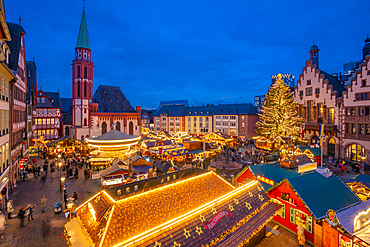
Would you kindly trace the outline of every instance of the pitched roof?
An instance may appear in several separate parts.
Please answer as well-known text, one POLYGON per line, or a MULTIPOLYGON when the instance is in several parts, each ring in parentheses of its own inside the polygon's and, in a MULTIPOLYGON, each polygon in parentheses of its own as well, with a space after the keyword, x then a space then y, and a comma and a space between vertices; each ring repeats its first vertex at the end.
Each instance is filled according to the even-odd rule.
POLYGON ((85 12, 85 10, 84 8, 82 15, 81 20, 78 37, 77 41, 76 48, 78 47, 90 49, 89 35, 88 34, 87 24, 85 12))
POLYGON ((72 105, 72 98, 61 98, 61 111, 62 113, 66 113, 68 111, 69 107, 73 106, 72 105))
POLYGON ((99 104, 99 108, 98 111, 101 112, 135 112, 134 108, 131 105, 119 87, 115 86, 111 86, 99 85, 99 86, 95 93, 93 97, 94 102, 99 104))
POLYGON ((326 178, 315 171, 311 173, 304 174, 298 177, 292 177, 287 179, 291 185, 313 214, 316 219, 320 219, 326 216, 327 211, 330 209, 337 211, 344 209, 350 206, 362 202, 346 185, 340 178, 336 177, 326 178))
POLYGON ((335 77, 329 74, 328 73, 321 70, 320 69, 320 74, 323 74, 325 77, 326 80, 327 78, 329 82, 328 85, 332 85, 333 87, 333 91, 339 92, 338 93, 338 97, 340 97, 342 96, 342 92, 346 89, 344 87, 339 80, 335 77))
POLYGON ((70 106, 67 111, 66 114, 64 114, 62 121, 64 125, 71 125, 72 123, 72 106, 70 106))
POLYGON ((185 116, 186 111, 186 107, 182 105, 169 105, 167 106, 163 106, 157 110, 157 112, 153 115, 156 117, 160 117, 162 113, 163 114, 167 114, 167 116, 172 117, 178 117, 185 116))
POLYGON ((25 31, 22 26, 19 25, 14 23, 8 22, 7 21, 8 26, 11 36, 11 41, 7 41, 7 43, 9 47, 11 52, 9 55, 9 63, 8 65, 10 69, 16 72, 17 72, 19 55, 20 50, 21 46, 21 40, 24 33, 25 35, 25 31))
POLYGON ((49 99, 53 105, 54 108, 59 108, 61 107, 60 96, 59 92, 44 92, 49 98, 49 99))
MULTIPOLYGON (((277 184, 286 178, 298 177, 300 174, 296 172, 290 171, 286 169, 278 167, 273 166, 268 164, 260 164, 256 165, 252 165, 248 167, 255 176, 259 175, 274 181, 275 185, 277 184)), ((272 185, 265 183, 261 181, 260 184, 261 184, 265 191, 273 187, 272 185)))
POLYGON ((254 106, 250 103, 246 103, 244 104, 231 104, 219 105, 217 110, 214 115, 256 115, 259 113, 258 112, 254 106))
MULTIPOLYGON (((100 221, 90 225, 88 223, 91 217, 91 213, 87 212, 81 213, 87 209, 87 204, 77 209, 78 215, 81 215, 81 222, 85 225, 90 236, 97 246, 101 241, 102 246, 111 246, 120 243, 167 222, 180 216, 203 205, 207 202, 211 201, 233 190, 234 187, 212 172, 201 175, 140 194, 117 201, 113 207, 113 211, 109 218, 109 224, 106 224, 107 221, 101 222, 106 217, 101 217, 100 221), (95 228, 97 224, 102 230, 107 226, 105 237, 102 240, 102 234, 99 235, 99 230, 95 228)), ((97 205, 92 205, 96 212, 107 211, 97 205)), ((100 201, 93 198, 88 202, 92 204, 100 201)), ((98 196, 104 194, 101 192, 98 196)))
POLYGON ((354 233, 354 219, 359 212, 366 211, 369 207, 370 209, 370 200, 367 200, 357 205, 345 210, 340 212, 336 214, 338 220, 341 226, 342 227, 347 231, 352 234, 354 233))
POLYGON ((359 174, 355 179, 356 181, 367 182, 365 183, 370 183, 370 176, 368 175, 363 174, 359 174))

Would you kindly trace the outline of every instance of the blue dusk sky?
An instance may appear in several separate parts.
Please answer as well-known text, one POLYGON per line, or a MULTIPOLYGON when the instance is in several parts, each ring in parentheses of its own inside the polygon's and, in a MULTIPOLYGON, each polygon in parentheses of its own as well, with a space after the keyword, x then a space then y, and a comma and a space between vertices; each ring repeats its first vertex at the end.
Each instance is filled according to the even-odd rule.
MULTIPOLYGON (((141 106, 145 108, 156 108, 161 100, 188 99, 190 105, 198 105, 210 103, 252 103, 255 95, 266 94, 271 82, 271 75, 281 73, 291 73, 298 79, 306 60, 309 60, 309 50, 314 41, 319 48, 320 68, 329 73, 343 71, 343 63, 362 59, 362 50, 366 36, 370 34, 369 1, 284 1, 268 0, 254 1, 230 0, 226 1, 212 0, 195 1, 139 0, 130 1, 120 0, 86 0, 86 14, 94 67, 94 93, 98 85, 119 86, 133 106, 141 106)), ((18 17, 22 16, 22 25, 25 29, 26 59, 31 61, 34 56, 38 69, 38 86, 45 91, 60 91, 61 97, 71 97, 71 68, 83 7, 83 0, 65 0, 61 1, 39 0, 5 0, 6 19, 10 22, 18 23, 18 17)))

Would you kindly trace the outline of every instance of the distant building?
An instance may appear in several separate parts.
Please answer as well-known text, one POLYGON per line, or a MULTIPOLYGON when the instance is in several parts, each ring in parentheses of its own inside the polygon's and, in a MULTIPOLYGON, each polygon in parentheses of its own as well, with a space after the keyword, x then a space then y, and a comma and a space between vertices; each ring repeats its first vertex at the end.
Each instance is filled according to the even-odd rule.
POLYGON ((166 131, 172 134, 185 131, 185 121, 186 107, 183 105, 164 105, 166 106, 162 106, 155 112, 154 117, 155 132, 166 131))
POLYGON ((35 130, 33 135, 35 139, 41 139, 41 136, 45 140, 54 140, 59 138, 59 134, 61 115, 61 102, 59 92, 45 92, 40 89, 37 93, 37 99, 35 121, 35 130))
POLYGON ((259 96, 255 96, 254 99, 254 105, 258 110, 259 111, 262 105, 264 100, 266 99, 266 95, 257 95, 259 96))
POLYGON ((31 145, 34 131, 35 131, 34 116, 36 115, 37 93, 37 69, 36 65, 34 61, 26 61, 27 78, 27 82, 26 105, 27 109, 26 114, 26 125, 25 132, 27 136, 26 138, 27 140, 25 143, 25 153, 26 155, 29 151, 29 146, 31 145))
POLYGON ((189 107, 188 101, 186 100, 170 100, 168 101, 161 101, 158 108, 162 107, 160 106, 176 105, 182 105, 186 107, 189 107))
POLYGON ((141 127, 143 128, 147 128, 151 130, 154 130, 154 115, 156 111, 157 110, 143 110, 142 108, 141 115, 141 127))
MULTIPOLYGON (((290 74, 282 74, 281 77, 282 75, 281 79, 285 82, 286 86, 290 87, 291 91, 294 91, 295 83, 295 76, 290 74)), ((271 76, 272 80, 272 82, 273 84, 278 77, 278 75, 273 75, 271 76)))
POLYGON ((354 72, 355 68, 359 66, 358 65, 362 62, 360 61, 351 61, 351 62, 343 64, 343 74, 345 75, 349 75, 354 72))

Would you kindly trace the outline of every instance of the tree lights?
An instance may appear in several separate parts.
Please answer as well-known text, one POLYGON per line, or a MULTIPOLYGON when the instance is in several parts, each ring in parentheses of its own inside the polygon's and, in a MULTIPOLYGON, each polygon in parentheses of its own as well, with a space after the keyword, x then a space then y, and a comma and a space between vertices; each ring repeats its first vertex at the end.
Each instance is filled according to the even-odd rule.
POLYGON ((300 126, 303 121, 303 119, 297 115, 297 109, 298 103, 293 101, 294 99, 293 92, 287 87, 279 74, 277 79, 270 88, 261 108, 261 112, 259 115, 259 121, 256 125, 259 134, 267 139, 278 149, 283 143, 282 137, 299 137, 301 132, 300 126))

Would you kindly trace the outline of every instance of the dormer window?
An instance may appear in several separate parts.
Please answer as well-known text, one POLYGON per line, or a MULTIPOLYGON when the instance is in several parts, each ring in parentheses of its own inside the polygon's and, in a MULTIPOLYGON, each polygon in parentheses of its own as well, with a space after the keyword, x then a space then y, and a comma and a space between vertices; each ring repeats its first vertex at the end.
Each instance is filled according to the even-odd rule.
POLYGON ((362 80, 361 85, 361 87, 366 87, 366 83, 367 85, 366 80, 362 80))
POLYGON ((45 103, 45 98, 41 98, 41 103, 45 103))

